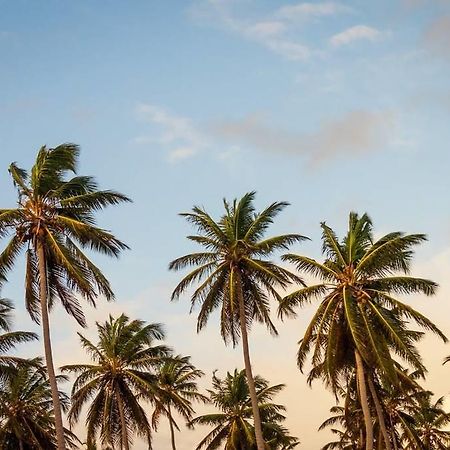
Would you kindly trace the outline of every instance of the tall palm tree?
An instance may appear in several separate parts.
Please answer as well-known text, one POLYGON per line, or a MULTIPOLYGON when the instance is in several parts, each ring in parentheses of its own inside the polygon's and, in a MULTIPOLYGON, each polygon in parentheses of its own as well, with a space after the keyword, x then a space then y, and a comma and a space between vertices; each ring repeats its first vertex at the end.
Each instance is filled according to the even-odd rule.
POLYGON ((212 312, 219 308, 221 312, 221 334, 226 344, 231 341, 234 346, 242 336, 242 346, 245 366, 252 403, 258 450, 264 450, 264 445, 249 352, 248 331, 253 321, 264 323, 272 334, 278 334, 270 318, 269 298, 281 299, 275 288, 285 288, 292 280, 301 283, 301 279, 268 259, 279 249, 287 250, 289 246, 306 238, 297 234, 289 234, 267 238, 263 237, 274 219, 288 204, 284 202, 274 202, 260 213, 256 213, 253 204, 255 193, 251 192, 230 204, 224 200, 225 212, 217 222, 205 210, 195 206, 191 212, 180 214, 196 227, 198 234, 187 238, 204 247, 203 252, 189 254, 176 259, 170 263, 169 269, 178 270, 191 266, 196 268, 181 280, 172 294, 172 300, 176 299, 191 285, 200 284, 194 292, 191 299, 192 307, 201 304, 197 324, 197 331, 201 330, 206 324, 212 312))
POLYGON ((17 344, 31 341, 37 339, 37 335, 31 332, 17 331, 11 331, 12 319, 11 314, 13 310, 13 306, 11 300, 0 298, 0 331, 6 331, 0 334, 0 380, 1 380, 13 371, 14 366, 15 366, 26 361, 16 356, 6 355, 4 353, 14 348, 17 344))
MULTIPOLYGON (((413 321, 419 326, 436 334, 446 341, 444 334, 428 319, 408 305, 395 298, 396 294, 422 293, 428 296, 435 294, 437 286, 433 281, 409 276, 410 264, 413 254, 412 248, 427 239, 423 234, 406 235, 401 232, 389 233, 375 242, 370 218, 365 214, 360 217, 355 213, 350 213, 348 231, 341 243, 332 229, 322 222, 323 253, 327 256, 324 264, 304 256, 289 254, 283 259, 296 265, 298 270, 318 277, 321 281, 317 284, 303 288, 285 297, 281 303, 279 311, 281 315, 295 315, 294 308, 320 298, 321 302, 300 344, 297 361, 299 368, 303 368, 308 352, 313 351, 312 362, 324 376, 333 390, 337 390, 340 376, 345 380, 351 371, 356 367, 358 390, 366 427, 366 450, 373 450, 373 427, 370 409, 370 372, 376 369, 395 386, 399 381, 393 354, 397 355, 415 369, 423 371, 424 367, 415 344, 422 334, 408 329, 409 321, 413 321)), ((378 418, 386 436, 383 418, 378 418)), ((386 438, 385 449, 391 449, 390 444, 386 438)), ((372 400, 376 407, 377 399, 372 394, 372 400)))
MULTIPOLYGON (((213 388, 208 390, 211 403, 221 412, 198 416, 191 421, 192 425, 201 424, 215 427, 198 445, 195 450, 213 450, 221 448, 228 450, 256 450, 255 429, 251 422, 253 414, 252 406, 246 374, 244 370, 239 371, 236 369, 232 375, 229 371, 224 379, 220 379, 214 373, 213 380, 213 388)), ((282 424, 285 419, 283 406, 271 402, 272 398, 284 388, 283 384, 269 386, 268 382, 259 376, 255 376, 255 385, 257 393, 257 398, 262 420, 263 437, 266 442, 266 449, 277 450, 287 450, 295 448, 299 443, 297 438, 290 436, 282 424)))
MULTIPOLYGON (((55 423, 53 411, 51 388, 44 368, 40 364, 40 360, 36 359, 26 364, 22 364, 14 369, 14 376, 4 379, 0 384, 0 447, 4 450, 34 450, 38 449, 53 450, 57 448, 55 423)), ((75 448, 78 441, 74 435, 68 430, 64 428, 65 439, 70 448, 75 448)), ((65 393, 59 392, 61 405, 65 411, 68 407, 69 401, 65 393)), ((61 375, 56 378, 61 379, 61 375)))
POLYGON ((142 403, 147 402, 156 403, 159 394, 155 369, 161 364, 162 359, 170 355, 170 349, 163 345, 154 345, 156 341, 163 340, 164 334, 160 324, 147 324, 140 320, 131 320, 124 313, 116 319, 110 316, 104 324, 97 323, 98 341, 96 345, 79 334, 82 346, 93 360, 93 364, 77 364, 62 366, 61 371, 77 374, 72 391, 72 404, 68 415, 71 425, 77 421, 84 405, 91 401, 86 420, 88 441, 93 443, 99 434, 103 445, 113 447, 118 443, 121 449, 129 450, 132 434, 136 434, 147 439, 148 447, 151 448, 151 427, 142 403))
POLYGON ((52 390, 59 450, 65 449, 61 410, 53 360, 48 312, 56 300, 60 301, 68 313, 76 319, 81 325, 85 325, 85 319, 76 292, 93 305, 99 293, 111 301, 113 293, 107 279, 82 251, 86 248, 117 257, 127 246, 107 231, 96 227, 94 213, 107 206, 129 201, 127 197, 115 191, 100 191, 93 177, 77 176, 67 180, 67 174, 76 173, 79 149, 75 144, 64 144, 50 149, 44 147, 40 149, 30 174, 13 163, 8 169, 18 192, 18 202, 16 208, 0 209, 0 237, 11 235, 10 240, 0 256, 0 278, 4 279, 22 250, 26 249, 26 290, 25 295, 26 307, 32 319, 42 324, 46 365, 52 390))
POLYGON ((175 427, 177 427, 172 415, 173 409, 187 421, 191 421, 194 411, 192 405, 192 401, 205 402, 209 400, 206 396, 198 392, 197 380, 204 375, 202 371, 196 368, 190 361, 190 356, 178 356, 165 360, 162 365, 157 368, 158 387, 160 392, 159 395, 159 402, 156 406, 153 419, 156 423, 160 415, 164 415, 168 417, 170 429, 172 450, 176 450, 175 437, 175 427))

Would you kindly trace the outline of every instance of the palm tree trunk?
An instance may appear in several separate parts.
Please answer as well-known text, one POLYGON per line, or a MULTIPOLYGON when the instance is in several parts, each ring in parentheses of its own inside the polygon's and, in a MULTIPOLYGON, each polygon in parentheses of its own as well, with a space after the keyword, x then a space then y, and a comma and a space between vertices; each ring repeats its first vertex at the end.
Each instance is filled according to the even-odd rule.
POLYGON ((19 439, 19 450, 24 450, 24 447, 22 439, 19 439))
POLYGON ((48 297, 47 274, 45 254, 43 244, 38 241, 37 246, 37 250, 39 273, 40 296, 41 316, 46 364, 47 371, 51 388, 56 431, 57 445, 58 450, 66 450, 60 399, 58 389, 53 360, 50 331, 48 309, 48 297))
POLYGON ((393 438, 394 450, 398 450, 396 434, 395 435, 395 430, 392 419, 392 417, 390 414, 389 418, 390 426, 393 434, 393 438))
POLYGON ((174 427, 173 425, 171 412, 170 405, 168 405, 169 419, 170 430, 171 438, 172 450, 176 450, 175 439, 174 427))
POLYGON ((128 438, 126 422, 125 418, 124 409, 121 397, 116 392, 116 398, 118 405, 120 419, 121 425, 121 444, 122 442, 121 448, 125 449, 126 450, 130 450, 128 438))
POLYGON ((242 286, 240 276, 237 276, 237 285, 239 308, 240 323, 242 339, 242 344, 245 368, 251 401, 254 419, 255 436, 256 438, 257 450, 265 450, 265 445, 262 433, 262 428, 257 396, 251 366, 249 351, 247 328, 245 317, 244 299, 243 298, 242 286))
POLYGON ((358 351, 355 349, 355 358, 356 362, 357 376, 359 388, 359 393, 361 405, 363 412, 365 424, 366 434, 366 450, 373 450, 373 425, 371 416, 369 408, 367 392, 366 386, 365 375, 364 367, 362 359, 358 351))
POLYGON ((368 377, 368 383, 372 398, 373 398, 377 414, 379 424, 380 428, 385 444, 385 450, 392 450, 392 448, 384 417, 383 411, 371 377, 368 377))

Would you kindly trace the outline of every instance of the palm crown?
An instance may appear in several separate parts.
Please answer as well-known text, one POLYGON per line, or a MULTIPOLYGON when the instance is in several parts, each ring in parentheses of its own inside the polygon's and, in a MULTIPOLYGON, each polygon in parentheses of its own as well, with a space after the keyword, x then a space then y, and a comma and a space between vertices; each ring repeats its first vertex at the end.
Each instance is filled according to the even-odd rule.
MULTIPOLYGON (((209 392, 211 402, 220 412, 199 416, 192 420, 191 424, 197 424, 213 426, 213 430, 199 443, 196 449, 212 450, 222 448, 223 442, 225 450, 233 450, 256 449, 254 430, 251 421, 253 414, 247 378, 244 370, 238 371, 237 369, 232 373, 228 373, 224 379, 220 379, 214 373, 213 380, 213 388, 209 392)), ((299 441, 288 434, 288 431, 281 425, 286 418, 283 414, 285 407, 271 402, 272 398, 284 388, 283 384, 270 386, 268 382, 261 377, 255 376, 255 383, 262 422, 262 429, 266 444, 272 449, 290 449, 295 447, 299 441)))
POLYGON ((308 352, 313 351, 312 362, 317 374, 324 375, 335 389, 340 368, 354 368, 354 350, 359 353, 368 367, 378 369, 393 382, 397 382, 397 372, 392 353, 396 354, 420 371, 425 369, 414 344, 422 334, 408 329, 409 321, 413 321, 421 327, 430 330, 446 341, 446 337, 433 323, 420 313, 396 298, 396 294, 422 293, 428 296, 435 294, 437 286, 433 281, 408 276, 414 246, 426 240, 423 234, 406 235, 400 232, 389 233, 375 242, 373 238, 371 219, 365 214, 360 217, 355 213, 349 215, 349 229, 345 238, 341 243, 330 227, 322 223, 323 250, 327 260, 323 263, 307 257, 291 254, 284 256, 284 260, 294 263, 300 271, 319 277, 323 282, 296 291, 284 298, 279 309, 281 315, 294 315, 294 308, 318 298, 322 298, 320 305, 304 335, 298 351, 298 366, 303 368, 308 352))
POLYGON ((169 268, 175 271, 190 266, 197 267, 179 283, 172 295, 172 299, 176 299, 192 284, 201 283, 192 295, 192 309, 198 302, 201 306, 197 324, 198 331, 204 327, 211 313, 217 308, 221 307, 221 333, 224 340, 235 344, 241 333, 238 304, 240 295, 244 297, 246 322, 249 326, 254 319, 265 324, 273 334, 277 332, 270 318, 269 295, 282 300, 274 287, 286 287, 291 280, 302 281, 292 273, 267 259, 277 250, 282 249, 287 250, 291 244, 307 238, 297 234, 282 235, 263 239, 265 233, 277 214, 289 204, 282 202, 275 202, 257 215, 253 203, 255 192, 250 192, 239 201, 235 200, 230 204, 224 200, 225 214, 216 222, 202 208, 194 207, 191 213, 180 214, 197 228, 198 234, 187 238, 205 247, 204 252, 190 254, 176 259, 170 263, 169 268))
POLYGON ((16 356, 12 356, 5 353, 12 349, 14 349, 17 344, 26 342, 37 339, 37 335, 35 333, 22 331, 11 331, 11 314, 13 310, 13 305, 9 300, 0 298, 0 380, 9 375, 14 374, 14 367, 18 364, 24 363, 25 360, 16 356))
POLYGON ((26 307, 32 318, 37 321, 40 315, 39 294, 38 245, 42 246, 45 257, 48 286, 48 301, 50 308, 55 300, 59 299, 64 307, 83 326, 85 321, 78 299, 72 292, 76 291, 93 304, 98 293, 109 299, 113 299, 113 293, 108 282, 102 273, 82 251, 86 248, 116 257, 127 246, 107 231, 95 226, 94 212, 107 206, 129 201, 127 197, 115 191, 100 191, 94 179, 88 176, 76 176, 66 180, 67 173, 76 173, 79 149, 75 144, 64 144, 53 149, 41 148, 30 174, 13 163, 10 167, 9 172, 18 191, 18 207, 10 209, 0 209, 0 236, 13 235, 0 257, 0 276, 5 278, 22 249, 26 249, 27 258, 26 271, 26 307))
POLYGON ((93 441, 99 433, 103 443, 112 446, 119 441, 127 449, 131 438, 131 434, 135 433, 146 438, 151 449, 151 427, 141 401, 155 402, 158 397, 156 368, 170 352, 169 348, 163 345, 154 345, 155 341, 163 340, 164 334, 160 324, 147 324, 140 320, 131 320, 123 314, 116 319, 110 316, 109 320, 102 324, 97 323, 99 339, 97 345, 79 334, 82 345, 93 360, 94 364, 84 364, 66 365, 60 369, 65 372, 78 374, 72 390, 72 402, 68 417, 72 424, 78 420, 83 406, 94 397, 88 411, 86 422, 89 441, 93 441))
MULTIPOLYGON (((56 450, 56 435, 50 384, 43 368, 40 364, 40 360, 36 359, 21 365, 15 370, 14 376, 4 380, 0 385, 0 447, 5 450, 14 450, 21 449, 26 450, 41 449, 56 450)), ((66 442, 70 448, 76 449, 77 438, 68 430, 64 429, 66 442)), ((62 408, 66 410, 69 404, 69 399, 64 393, 59 392, 62 408)), ((63 382, 65 377, 59 377, 63 382)))

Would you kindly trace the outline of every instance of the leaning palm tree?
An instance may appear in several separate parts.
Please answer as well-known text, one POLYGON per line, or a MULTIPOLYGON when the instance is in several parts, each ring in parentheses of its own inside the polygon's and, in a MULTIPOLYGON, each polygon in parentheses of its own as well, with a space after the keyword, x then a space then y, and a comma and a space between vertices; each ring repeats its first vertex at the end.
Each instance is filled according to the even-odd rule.
POLYGON ((170 355, 170 349, 163 345, 154 345, 156 341, 163 340, 164 334, 160 324, 147 324, 140 320, 131 320, 124 313, 116 319, 110 316, 104 324, 96 323, 99 338, 96 345, 79 334, 82 346, 93 360, 93 364, 78 364, 62 366, 61 371, 78 375, 73 385, 71 406, 68 416, 72 425, 78 420, 83 406, 90 401, 86 421, 88 442, 93 443, 99 434, 103 445, 113 448, 118 443, 124 450, 129 450, 133 433, 147 439, 148 448, 151 448, 151 426, 142 402, 157 403, 159 393, 155 369, 161 364, 162 360, 170 355))
MULTIPOLYGON (((4 450, 34 450, 38 449, 57 450, 55 422, 54 418, 51 389, 45 370, 41 365, 39 359, 35 359, 26 364, 22 364, 14 369, 14 376, 4 379, 0 386, 0 447, 4 450)), ((78 441, 74 435, 68 430, 64 429, 65 439, 68 446, 75 449, 78 441)), ((68 407, 69 401, 65 393, 59 392, 61 405, 65 411, 68 407)), ((65 380, 64 376, 57 379, 65 380)))
MULTIPOLYGON (((212 450, 222 448, 226 450, 256 450, 255 430, 251 421, 253 414, 252 407, 246 375, 244 370, 239 371, 236 369, 233 374, 228 372, 225 378, 221 379, 213 374, 213 388, 209 390, 210 402, 221 412, 198 416, 191 421, 192 425, 201 424, 215 427, 198 445, 195 450, 212 450)), ((275 450, 286 450, 295 448, 299 443, 297 439, 289 435, 287 431, 281 424, 286 419, 282 413, 285 408, 281 405, 271 403, 272 398, 284 388, 282 384, 271 386, 263 378, 256 376, 254 380, 257 393, 258 404, 262 420, 263 436, 266 442, 266 447, 275 450)))
MULTIPOLYGON (((322 222, 323 253, 327 256, 324 264, 304 256, 289 254, 283 259, 297 266, 298 270, 318 277, 322 281, 317 284, 303 288, 285 297, 281 303, 279 311, 281 315, 295 315, 295 308, 318 298, 322 300, 301 341, 297 360, 299 368, 303 368, 307 355, 312 350, 312 364, 336 393, 340 379, 346 380, 351 372, 356 367, 358 390, 366 428, 366 450, 373 450, 373 425, 370 410, 370 396, 378 414, 380 410, 372 384, 372 372, 376 370, 393 385, 398 385, 398 374, 393 354, 398 356, 416 370, 425 371, 415 344, 422 334, 408 329, 409 321, 413 321, 421 327, 431 331, 447 341, 442 332, 427 318, 394 296, 398 294, 422 293, 428 296, 435 294, 437 286, 433 281, 409 276, 410 264, 413 253, 412 248, 427 239, 423 234, 406 235, 400 232, 392 232, 374 242, 371 219, 365 214, 360 217, 355 213, 350 213, 347 236, 340 242, 332 229, 322 222)), ((385 449, 391 449, 383 417, 377 414, 385 439, 385 449)))
POLYGON ((176 450, 175 437, 175 426, 178 430, 178 427, 172 416, 172 412, 175 411, 187 421, 191 420, 194 413, 192 405, 192 401, 205 402, 209 399, 204 395, 198 392, 197 380, 204 375, 202 371, 196 368, 190 361, 190 356, 176 356, 166 360, 157 369, 158 386, 159 390, 159 402, 156 406, 153 416, 153 420, 156 424, 160 415, 164 415, 168 418, 170 429, 172 450, 176 450))
POLYGON ((0 331, 6 331, 0 334, 0 380, 14 372, 13 369, 18 364, 25 363, 25 360, 16 356, 8 355, 4 353, 14 348, 17 344, 31 341, 37 339, 37 335, 31 332, 17 331, 11 331, 12 320, 11 319, 11 314, 13 310, 12 302, 7 299, 0 298, 0 331))
POLYGON ((117 257, 127 246, 107 231, 96 227, 94 213, 107 206, 129 201, 127 197, 115 191, 101 191, 92 177, 78 175, 68 180, 67 175, 76 172, 79 150, 75 144, 64 144, 50 150, 44 146, 40 149, 30 174, 13 163, 8 169, 18 192, 18 202, 16 208, 0 209, 0 237, 11 235, 6 247, 0 255, 0 279, 5 279, 8 271, 12 269, 15 261, 22 249, 26 249, 26 268, 25 297, 26 307, 33 320, 42 322, 45 356, 55 410, 56 426, 59 450, 65 449, 61 410, 52 354, 48 312, 56 301, 60 301, 68 313, 82 325, 86 324, 77 293, 93 305, 99 293, 109 300, 113 299, 113 293, 107 279, 82 251, 86 248, 117 257))
POLYGON ((264 323, 272 334, 278 333, 270 318, 269 298, 281 299, 275 288, 285 288, 291 281, 302 282, 298 277, 268 259, 279 249, 287 250, 290 245, 307 238, 297 234, 282 235, 263 239, 264 235, 278 213, 288 205, 284 202, 275 202, 260 213, 256 213, 253 203, 255 192, 247 193, 240 201, 235 200, 230 204, 224 200, 225 213, 217 222, 202 208, 194 207, 192 212, 180 214, 196 227, 198 234, 187 238, 204 247, 204 252, 188 254, 172 261, 168 267, 173 270, 177 270, 192 266, 196 268, 183 278, 172 293, 172 300, 176 299, 192 285, 200 283, 191 298, 192 310, 197 304, 201 304, 197 324, 197 332, 204 327, 213 311, 220 308, 221 312, 220 324, 222 337, 227 344, 230 340, 234 346, 241 336, 244 361, 252 403, 258 450, 264 450, 264 444, 249 352, 248 330, 253 321, 264 323))

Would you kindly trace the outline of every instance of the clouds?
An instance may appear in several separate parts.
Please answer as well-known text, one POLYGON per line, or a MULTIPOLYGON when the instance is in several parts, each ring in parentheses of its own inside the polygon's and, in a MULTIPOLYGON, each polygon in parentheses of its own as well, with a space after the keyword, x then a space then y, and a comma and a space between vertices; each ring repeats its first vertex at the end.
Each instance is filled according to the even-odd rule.
POLYGON ((250 116, 241 120, 231 121, 225 121, 215 124, 212 131, 220 138, 236 142, 275 154, 280 153, 303 156, 313 164, 319 164, 338 156, 349 156, 360 155, 380 149, 389 144, 395 127, 395 117, 392 111, 379 111, 355 110, 333 120, 323 120, 315 131, 302 133, 274 128, 264 122, 260 116, 250 116))
POLYGON ((169 162, 175 163, 191 157, 195 155, 207 147, 208 143, 206 138, 202 133, 198 131, 189 118, 173 114, 161 107, 155 105, 141 103, 136 108, 136 112, 141 120, 157 126, 160 133, 157 138, 145 136, 140 136, 134 139, 134 142, 138 144, 158 144, 166 149, 169 162))
POLYGON ((193 123, 191 119, 170 113, 165 109, 151 104, 140 104, 137 108, 139 115, 148 122, 158 126, 159 137, 140 136, 134 139, 135 143, 143 145, 158 144, 166 148, 169 163, 176 163, 195 156, 205 149, 223 149, 216 154, 218 161, 224 161, 241 149, 245 148, 277 154, 286 154, 296 157, 304 157, 314 166, 339 157, 351 157, 365 154, 382 149, 395 142, 396 116, 391 110, 374 111, 366 110, 353 110, 333 119, 323 119, 315 130, 299 132, 277 128, 269 125, 261 114, 253 114, 237 120, 223 120, 208 124, 202 127, 193 123))
POLYGON ((317 3, 302 3, 287 5, 280 7, 276 14, 280 17, 283 17, 290 21, 295 20, 304 20, 308 18, 334 15, 343 12, 352 11, 349 7, 333 2, 321 2, 317 3))
MULTIPOLYGON (((213 24, 247 40, 255 42, 285 59, 293 61, 306 61, 316 54, 321 54, 324 50, 308 44, 305 35, 307 27, 320 21, 340 15, 354 13, 351 8, 336 2, 302 2, 294 4, 286 4, 272 11, 257 14, 248 12, 242 13, 235 12, 238 2, 212 0, 197 3, 193 11, 193 16, 209 25, 213 24)), ((365 25, 356 25, 332 37, 332 48, 356 40, 374 40, 381 36, 381 32, 365 25)), ((325 40, 322 44, 325 48, 327 44, 325 40)))
POLYGON ((355 41, 366 40, 373 42, 380 40, 383 35, 383 33, 376 29, 372 27, 364 25, 358 25, 349 28, 341 32, 334 35, 330 38, 330 42, 332 46, 336 47, 340 47, 351 43, 355 41))

